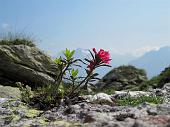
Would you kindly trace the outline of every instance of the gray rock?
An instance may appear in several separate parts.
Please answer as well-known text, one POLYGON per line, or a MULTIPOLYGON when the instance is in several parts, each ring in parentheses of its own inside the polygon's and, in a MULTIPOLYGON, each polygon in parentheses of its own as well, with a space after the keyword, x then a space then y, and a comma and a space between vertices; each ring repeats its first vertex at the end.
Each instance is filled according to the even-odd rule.
POLYGON ((24 45, 9 45, 11 46, 4 45, 0 45, 0 74, 0 83, 3 83, 5 79, 6 80, 13 82, 19 82, 17 81, 23 82, 32 86, 35 85, 43 85, 48 84, 52 82, 54 82, 54 76, 55 76, 57 72, 57 68, 53 61, 52 61, 50 57, 49 57, 44 53, 37 48, 24 45))
POLYGON ((163 89, 155 88, 157 89, 150 89, 149 91, 155 95, 158 96, 165 96, 167 93, 167 91, 163 89))
POLYGON ((111 89, 122 90, 125 85, 126 84, 122 84, 124 83, 113 81, 115 82, 112 82, 108 84, 106 84, 106 82, 104 87, 106 87, 106 86, 111 89))
POLYGON ((158 112, 157 113, 161 115, 163 114, 166 115, 170 115, 170 104, 160 104, 162 105, 157 105, 157 110, 158 112))
MULTIPOLYGON (((133 66, 129 65, 127 66, 120 66, 116 68, 115 68, 108 73, 98 82, 96 86, 101 89, 113 88, 115 90, 119 90, 134 89, 134 87, 138 86, 139 88, 142 84, 142 83, 146 81, 147 79, 147 77, 145 71, 141 69, 139 69, 133 66)), ((136 87, 135 89, 137 89, 136 87)))

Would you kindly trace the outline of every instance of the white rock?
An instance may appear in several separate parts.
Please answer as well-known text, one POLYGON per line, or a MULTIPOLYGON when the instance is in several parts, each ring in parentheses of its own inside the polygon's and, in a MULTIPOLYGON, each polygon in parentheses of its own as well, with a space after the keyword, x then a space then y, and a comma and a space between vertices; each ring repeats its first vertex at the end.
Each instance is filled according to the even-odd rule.
POLYGON ((147 96, 151 95, 151 92, 137 91, 115 91, 115 95, 120 96, 124 96, 129 95, 131 97, 136 97, 143 96, 147 96))
POLYGON ((88 95, 84 96, 87 101, 90 102, 104 104, 112 104, 113 102, 110 95, 109 95, 105 93, 99 93, 95 95, 88 95))

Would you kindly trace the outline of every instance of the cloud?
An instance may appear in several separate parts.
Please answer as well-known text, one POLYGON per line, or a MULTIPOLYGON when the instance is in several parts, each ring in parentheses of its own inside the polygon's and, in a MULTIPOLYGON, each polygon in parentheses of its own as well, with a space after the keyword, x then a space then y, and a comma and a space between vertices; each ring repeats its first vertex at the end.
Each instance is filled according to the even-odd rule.
POLYGON ((160 46, 146 46, 138 48, 131 50, 126 51, 128 50, 124 50, 112 49, 110 53, 116 55, 125 56, 130 55, 128 56, 139 57, 143 55, 148 52, 153 51, 159 50, 161 47, 162 46, 158 47, 160 46))
POLYGON ((2 30, 5 31, 10 31, 11 29, 11 25, 7 23, 2 23, 1 26, 2 30))
POLYGON ((122 56, 123 55, 129 54, 129 52, 127 52, 127 51, 114 48, 111 48, 113 49, 109 51, 111 54, 118 55, 122 56))
POLYGON ((144 46, 146 47, 142 47, 137 49, 132 52, 133 55, 137 57, 141 56, 146 53, 150 51, 153 51, 161 49, 159 48, 161 47, 153 46, 144 46))

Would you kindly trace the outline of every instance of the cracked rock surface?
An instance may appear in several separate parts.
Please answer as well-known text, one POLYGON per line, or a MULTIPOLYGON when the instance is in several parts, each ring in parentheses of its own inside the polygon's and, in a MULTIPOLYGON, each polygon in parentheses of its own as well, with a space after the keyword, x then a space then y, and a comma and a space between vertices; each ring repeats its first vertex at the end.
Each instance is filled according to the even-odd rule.
POLYGON ((0 45, 0 82, 1 84, 8 83, 8 84, 18 82, 25 82, 31 86, 36 85, 44 85, 54 81, 54 77, 57 72, 57 68, 49 56, 48 56, 36 47, 31 47, 24 45, 0 45))

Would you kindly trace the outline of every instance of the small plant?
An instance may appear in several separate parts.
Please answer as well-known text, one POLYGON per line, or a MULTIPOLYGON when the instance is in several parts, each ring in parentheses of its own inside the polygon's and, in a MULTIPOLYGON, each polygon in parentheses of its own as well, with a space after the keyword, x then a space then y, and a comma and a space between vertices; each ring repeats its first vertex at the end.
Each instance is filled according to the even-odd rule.
POLYGON ((71 99, 79 95, 80 95, 81 91, 86 91, 87 89, 88 84, 93 86, 93 82, 100 79, 96 76, 98 76, 98 73, 95 73, 94 70, 102 66, 106 66, 111 67, 108 65, 111 59, 110 58, 110 54, 102 49, 101 48, 99 52, 98 53, 94 47, 92 52, 89 50, 91 57, 91 59, 87 59, 87 58, 83 60, 79 59, 74 59, 73 54, 74 56, 75 50, 71 51, 67 49, 63 52, 64 56, 65 57, 60 57, 55 59, 54 61, 58 67, 59 68, 59 72, 55 79, 54 83, 43 87, 37 88, 36 92, 35 90, 35 95, 32 99, 33 101, 40 102, 40 103, 45 105, 45 107, 50 106, 54 106, 58 105, 61 101, 71 99), (81 62, 87 66, 87 68, 84 68, 86 72, 86 76, 82 77, 81 78, 78 74, 78 69, 74 69, 75 66, 82 68, 79 63, 81 62))
POLYGON ((145 102, 156 104, 160 104, 164 102, 162 101, 164 101, 162 97, 158 96, 146 96, 132 97, 129 96, 124 98, 118 99, 116 101, 117 105, 122 106, 128 106, 128 105, 132 106, 136 106, 145 102))
POLYGON ((72 51, 66 49, 64 53, 65 58, 59 57, 61 58, 55 59, 55 63, 57 64, 60 69, 60 72, 56 79, 54 83, 55 87, 54 93, 55 92, 58 90, 62 91, 64 90, 63 85, 63 80, 68 80, 66 81, 70 82, 71 87, 68 92, 67 90, 65 93, 69 96, 71 96, 75 93, 78 92, 79 88, 83 85, 83 89, 87 89, 87 84, 94 85, 91 83, 98 79, 98 77, 97 79, 98 73, 94 73, 94 70, 99 67, 104 66, 109 66, 110 57, 109 53, 105 51, 102 48, 98 53, 94 47, 93 49, 94 55, 89 49, 89 51, 91 55, 91 59, 85 59, 85 61, 78 59, 74 60, 73 56, 75 52, 74 50, 72 51), (78 69, 72 69, 73 65, 74 66, 82 67, 78 64, 78 62, 82 62, 83 64, 87 65, 87 70, 85 67, 86 75, 85 77, 78 77, 78 69), (65 74, 69 73, 68 74, 68 75, 65 74))
POLYGON ((21 99, 23 102, 30 103, 30 99, 32 96, 31 88, 28 86, 26 85, 24 88, 24 84, 20 83, 22 82, 17 82, 16 84, 19 88, 19 89, 21 92, 21 99))

